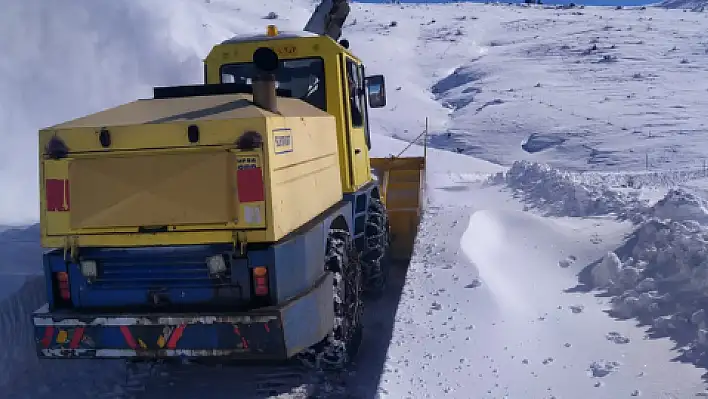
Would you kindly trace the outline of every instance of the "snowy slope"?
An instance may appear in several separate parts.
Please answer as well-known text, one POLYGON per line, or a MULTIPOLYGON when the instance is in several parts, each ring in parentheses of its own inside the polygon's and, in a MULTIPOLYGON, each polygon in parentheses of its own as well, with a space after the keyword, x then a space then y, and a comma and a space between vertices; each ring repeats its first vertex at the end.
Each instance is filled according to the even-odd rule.
MULTIPOLYGON (((214 397, 305 397, 424 398, 688 398, 704 392, 702 374, 708 340, 708 320, 702 311, 708 278, 708 216, 704 129, 707 92, 706 14, 652 8, 617 10, 605 8, 568 9, 474 4, 414 5, 355 4, 345 31, 354 51, 367 62, 367 73, 387 75, 389 106, 372 112, 375 156, 397 154, 407 144, 392 137, 412 139, 420 134, 427 116, 431 129, 428 176, 428 208, 409 270, 395 269, 390 293, 368 307, 366 345, 351 373, 325 377, 290 369, 243 369, 188 366, 125 369, 120 362, 38 362, 33 356, 28 321, 21 318, 42 300, 37 278, 17 292, 25 276, 39 271, 36 230, 0 236, 6 262, 1 263, 0 337, 16 349, 0 354, 0 390, 12 397, 136 397, 140 398, 201 397, 207 388, 214 397)), ((20 185, 36 176, 34 156, 35 150, 35 129, 137 97, 149 97, 151 86, 199 82, 200 60, 213 44, 235 33, 258 32, 273 21, 282 29, 299 29, 309 16, 313 1, 162 0, 149 2, 69 1, 55 7, 45 2, 0 0, 0 49, 11 56, 0 59, 0 130, 11 146, 2 147, 9 166, 0 170, 3 185, 19 188, 4 193, 2 206, 16 210, 0 221, 14 224, 36 217, 36 185, 20 185), (272 10, 280 15, 275 21, 262 19, 272 10)), ((408 153, 421 154, 416 145, 408 153)))
POLYGON ((708 3, 704 0, 665 0, 658 3, 657 6, 672 9, 690 9, 699 12, 703 12, 708 5, 708 3))
MULTIPOLYGON (((392 100, 389 109, 394 113, 407 106, 422 110, 402 126, 412 133, 421 128, 424 114, 433 120, 433 145, 458 148, 465 153, 505 164, 524 158, 578 170, 644 170, 648 161, 650 168, 703 168, 705 122, 700 116, 706 106, 708 86, 706 14, 659 9, 592 7, 581 9, 555 10, 551 7, 489 6, 467 3, 446 5, 359 5, 349 28, 364 31, 351 34, 353 46, 360 51, 371 69, 389 70, 401 65, 389 78, 392 100), (368 48, 358 44, 376 40, 377 45, 368 48), (420 91, 421 87, 430 88, 432 95, 420 91), (432 106, 431 97, 442 105, 432 106)), ((384 122, 389 114, 379 114, 375 119, 389 131, 396 129, 399 120, 384 122)), ((410 138, 412 134, 396 131, 399 136, 410 138)))

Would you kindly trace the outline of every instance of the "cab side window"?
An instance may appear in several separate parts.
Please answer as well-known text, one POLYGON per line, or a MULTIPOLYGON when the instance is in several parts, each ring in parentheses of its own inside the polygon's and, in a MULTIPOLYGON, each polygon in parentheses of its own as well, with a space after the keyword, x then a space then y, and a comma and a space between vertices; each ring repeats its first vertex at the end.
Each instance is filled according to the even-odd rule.
POLYGON ((372 147, 371 142, 370 131, 370 127, 368 115, 368 102, 366 92, 366 87, 365 79, 366 75, 364 66, 360 65, 358 69, 359 77, 360 81, 362 82, 360 100, 362 105, 362 109, 364 114, 364 129, 366 144, 368 149, 371 150, 372 147))
POLYGON ((351 114, 351 118, 353 127, 362 127, 364 124, 364 87, 359 68, 352 60, 347 59, 346 72, 347 70, 347 80, 349 88, 349 98, 351 114))

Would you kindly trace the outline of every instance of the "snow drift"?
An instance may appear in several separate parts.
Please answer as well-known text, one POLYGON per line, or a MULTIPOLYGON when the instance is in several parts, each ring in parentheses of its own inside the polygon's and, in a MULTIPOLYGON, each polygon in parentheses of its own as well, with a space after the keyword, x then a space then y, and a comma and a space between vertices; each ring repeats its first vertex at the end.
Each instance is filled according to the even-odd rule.
POLYGON ((589 266, 579 274, 581 284, 611 297, 610 314, 620 319, 633 318, 650 327, 651 337, 667 336, 680 343, 684 359, 702 365, 708 364, 708 316, 705 309, 708 304, 708 203, 696 193, 688 189, 675 186, 667 190, 663 198, 651 205, 645 200, 639 200, 636 193, 622 191, 611 185, 588 185, 575 173, 561 171, 546 165, 529 162, 517 162, 507 171, 491 176, 487 183, 506 185, 531 206, 547 212, 554 216, 593 217, 601 216, 624 217, 635 223, 636 227, 620 246, 589 266))

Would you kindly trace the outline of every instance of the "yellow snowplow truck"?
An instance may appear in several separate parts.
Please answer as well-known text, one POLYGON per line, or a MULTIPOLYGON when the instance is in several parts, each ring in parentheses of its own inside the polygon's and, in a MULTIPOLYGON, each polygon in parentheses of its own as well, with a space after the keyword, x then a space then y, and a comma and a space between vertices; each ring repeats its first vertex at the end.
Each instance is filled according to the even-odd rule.
POLYGON ((312 33, 280 33, 271 25, 265 35, 232 38, 214 47, 205 61, 205 84, 154 88, 154 98, 139 100, 40 130, 41 228, 48 303, 32 314, 39 357, 46 358, 122 358, 135 360, 176 358, 271 359, 301 358, 308 365, 340 368, 357 352, 362 336, 363 292, 380 293, 385 289, 390 258, 409 258, 421 213, 424 158, 370 159, 369 109, 385 106, 385 83, 382 75, 365 77, 363 63, 331 35, 312 33))

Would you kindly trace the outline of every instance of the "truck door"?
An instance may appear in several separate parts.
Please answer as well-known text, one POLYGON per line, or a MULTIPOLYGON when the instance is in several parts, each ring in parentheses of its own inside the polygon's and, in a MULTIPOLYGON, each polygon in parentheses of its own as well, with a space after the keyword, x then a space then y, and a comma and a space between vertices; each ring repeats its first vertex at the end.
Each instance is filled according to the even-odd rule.
POLYGON ((345 126, 350 149, 351 165, 350 177, 354 186, 359 187, 371 179, 369 163, 369 150, 370 144, 366 101, 363 68, 352 59, 343 54, 342 65, 344 71, 342 71, 344 94, 344 109, 347 116, 345 126))

